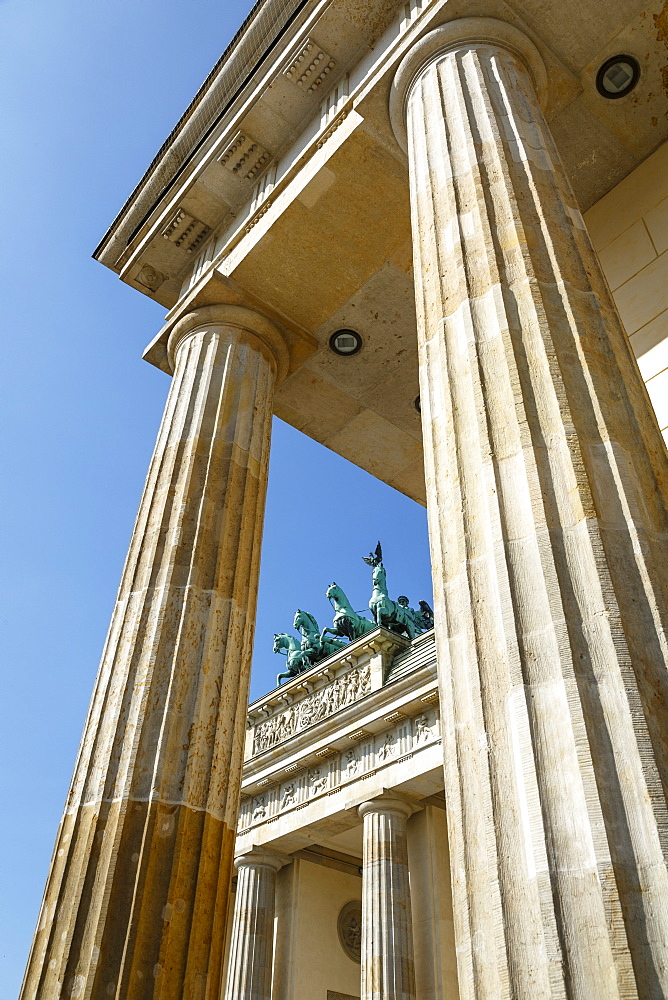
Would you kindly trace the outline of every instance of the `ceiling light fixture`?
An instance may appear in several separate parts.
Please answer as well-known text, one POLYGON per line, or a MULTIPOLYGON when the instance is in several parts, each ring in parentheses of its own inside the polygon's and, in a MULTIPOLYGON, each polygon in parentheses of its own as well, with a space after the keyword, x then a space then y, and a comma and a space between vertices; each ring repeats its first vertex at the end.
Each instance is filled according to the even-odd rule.
POLYGON ((597 73, 596 82, 597 90, 603 97, 613 100, 624 97, 634 89, 640 77, 640 65, 634 57, 621 54, 610 58, 604 62, 597 73))
POLYGON ((340 356, 351 356, 356 354, 362 349, 363 343, 362 337, 355 331, 348 329, 342 329, 333 333, 329 340, 329 348, 336 354, 340 356))

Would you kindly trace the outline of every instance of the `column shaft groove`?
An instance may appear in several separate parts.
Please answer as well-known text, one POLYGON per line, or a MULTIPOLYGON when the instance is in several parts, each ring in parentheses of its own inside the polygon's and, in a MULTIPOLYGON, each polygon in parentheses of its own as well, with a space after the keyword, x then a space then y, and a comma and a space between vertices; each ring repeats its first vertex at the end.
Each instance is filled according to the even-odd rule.
POLYGON ((668 712, 666 538, 668 481, 664 449, 653 414, 523 61, 502 45, 463 40, 418 68, 407 96, 407 114, 426 473, 436 602, 441 628, 437 639, 445 732, 446 792, 453 859, 455 916, 462 998, 663 998, 668 995, 668 832, 666 798, 668 712))
POLYGON ((275 902, 276 867, 255 862, 250 858, 237 861, 238 877, 225 1000, 271 1000, 275 902))
POLYGON ((362 947, 361 992, 362 1000, 415 1000, 415 976, 406 833, 406 819, 412 809, 404 803, 394 799, 389 807, 379 799, 365 803, 359 808, 364 820, 363 872, 362 887, 362 947))
POLYGON ((194 325, 177 347, 174 376, 127 558, 62 824, 24 985, 23 997, 50 1000, 55 996, 148 1000, 219 1000, 225 920, 238 806, 276 365, 266 347, 254 335, 219 321, 194 325))

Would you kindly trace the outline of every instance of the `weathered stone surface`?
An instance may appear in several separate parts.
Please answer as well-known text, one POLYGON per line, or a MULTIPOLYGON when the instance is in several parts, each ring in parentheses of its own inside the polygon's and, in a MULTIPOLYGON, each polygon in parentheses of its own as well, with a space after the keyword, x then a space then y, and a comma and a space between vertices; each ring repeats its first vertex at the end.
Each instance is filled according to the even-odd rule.
POLYGON ((175 327, 170 344, 174 376, 129 551, 53 861, 23 991, 24 1000, 54 1000, 58 997, 219 1000, 226 914, 237 817, 270 435, 273 390, 277 372, 286 370, 279 332, 260 315, 239 307, 210 307, 193 312, 175 327))
POLYGON ((404 106, 408 130, 423 420, 445 751, 445 767, 460 987, 462 1000, 664 998, 668 995, 668 881, 667 870, 668 708, 666 562, 668 472, 663 441, 535 94, 544 77, 539 55, 527 39, 508 25, 479 18, 451 23, 423 38, 406 58, 395 81, 395 117, 400 138, 404 106))
POLYGON ((402 799, 386 795, 361 804, 358 811, 364 822, 364 850, 362 888, 362 955, 361 1000, 415 1000, 415 977, 406 831, 406 822, 413 810, 411 805, 402 799))

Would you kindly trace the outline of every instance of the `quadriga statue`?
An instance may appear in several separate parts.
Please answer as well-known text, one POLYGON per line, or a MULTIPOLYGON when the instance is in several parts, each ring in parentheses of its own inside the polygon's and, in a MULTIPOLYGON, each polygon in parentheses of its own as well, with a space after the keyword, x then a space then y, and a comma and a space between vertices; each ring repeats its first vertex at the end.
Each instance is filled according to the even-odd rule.
POLYGON ((433 612, 428 603, 422 600, 418 611, 410 607, 409 599, 402 595, 395 602, 389 598, 386 575, 382 559, 382 549, 379 541, 376 551, 363 559, 373 570, 373 591, 369 604, 374 619, 372 621, 355 611, 342 588, 335 581, 327 588, 326 595, 334 610, 333 624, 320 631, 316 618, 308 612, 298 609, 294 617, 293 628, 299 632, 300 640, 287 633, 274 634, 274 653, 286 654, 287 659, 287 670, 277 675, 277 686, 283 681, 294 677, 345 647, 345 640, 354 641, 381 625, 407 637, 412 640, 425 631, 433 627, 433 612))
POLYGON ((426 601, 420 601, 420 611, 410 608, 409 599, 403 595, 399 597, 396 602, 390 599, 387 585, 386 572, 384 568, 381 543, 379 541, 375 551, 362 559, 372 567, 373 592, 369 604, 376 625, 381 625, 406 636, 411 640, 434 626, 433 610, 426 601))
POLYGON ((274 634, 274 653, 285 653, 287 657, 287 670, 277 675, 277 686, 283 681, 294 677, 343 648, 346 643, 335 639, 325 639, 314 616, 298 608, 292 625, 300 634, 300 640, 287 633, 274 634))
POLYGON ((375 628, 375 624, 357 613, 353 608, 345 593, 334 581, 326 590, 326 596, 332 605, 335 612, 332 626, 324 629, 322 633, 323 639, 326 634, 343 637, 351 641, 353 641, 375 628))

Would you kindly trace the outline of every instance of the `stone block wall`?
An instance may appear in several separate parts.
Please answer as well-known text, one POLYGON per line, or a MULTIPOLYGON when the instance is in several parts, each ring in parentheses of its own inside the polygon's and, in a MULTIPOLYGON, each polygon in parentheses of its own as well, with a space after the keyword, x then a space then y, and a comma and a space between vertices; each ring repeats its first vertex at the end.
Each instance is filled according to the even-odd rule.
POLYGON ((668 142, 664 144, 589 210, 584 216, 594 247, 598 254, 630 341, 665 439, 668 444, 668 142))
POLYGON ((281 871, 277 886, 277 927, 272 996, 276 1000, 324 1000, 328 991, 360 997, 360 966, 347 956, 340 945, 337 928, 338 916, 343 906, 351 900, 361 900, 361 877, 298 859, 281 871))

